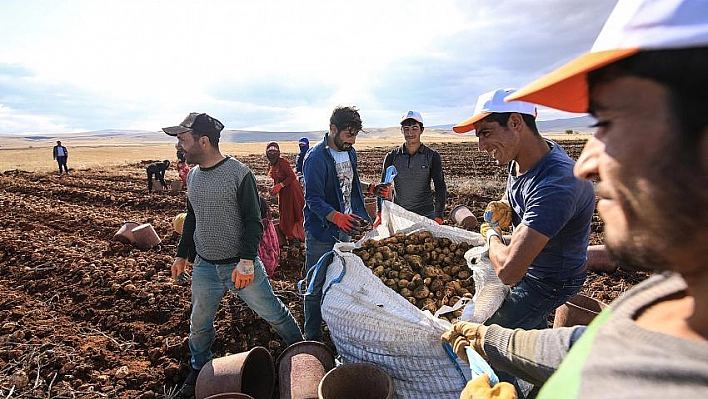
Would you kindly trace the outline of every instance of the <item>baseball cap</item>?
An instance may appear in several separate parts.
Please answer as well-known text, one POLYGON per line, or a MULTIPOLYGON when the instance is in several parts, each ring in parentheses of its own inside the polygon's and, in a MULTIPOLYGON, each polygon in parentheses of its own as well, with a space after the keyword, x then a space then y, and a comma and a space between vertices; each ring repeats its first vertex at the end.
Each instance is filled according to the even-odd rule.
POLYGON ((413 119, 422 124, 423 124, 423 119, 420 113, 416 111, 409 111, 403 115, 400 122, 402 124, 405 120, 409 119, 413 119))
POLYGON ((171 136, 176 136, 182 133, 192 130, 202 135, 216 137, 220 137, 220 133, 224 127, 222 123, 216 119, 211 117, 205 113, 199 113, 193 112, 188 115, 179 126, 166 127, 162 129, 165 133, 171 136))
POLYGON ((590 51, 520 89, 505 99, 509 101, 524 100, 566 111, 583 113, 588 111, 588 88, 586 76, 590 72, 644 50, 661 50, 708 46, 708 20, 707 16, 708 5, 705 0, 619 0, 602 29, 590 51))
POLYGON ((474 111, 473 116, 453 126, 453 130, 457 133, 465 133, 474 130, 473 124, 493 113, 505 113, 514 112, 536 116, 536 108, 534 104, 520 101, 506 102, 504 100, 509 94, 514 93, 515 89, 511 88, 505 89, 498 89, 481 94, 478 98, 474 111))

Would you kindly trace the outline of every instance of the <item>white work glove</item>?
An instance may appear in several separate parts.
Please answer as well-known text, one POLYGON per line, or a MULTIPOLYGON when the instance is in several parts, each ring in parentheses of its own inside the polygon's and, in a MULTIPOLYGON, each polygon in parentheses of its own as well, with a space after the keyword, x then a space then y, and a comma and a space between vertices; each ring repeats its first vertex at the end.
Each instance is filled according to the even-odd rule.
POLYGON ((234 283, 236 289, 242 289, 249 285, 254 279, 254 261, 247 259, 241 259, 234 270, 232 274, 232 280, 234 283))

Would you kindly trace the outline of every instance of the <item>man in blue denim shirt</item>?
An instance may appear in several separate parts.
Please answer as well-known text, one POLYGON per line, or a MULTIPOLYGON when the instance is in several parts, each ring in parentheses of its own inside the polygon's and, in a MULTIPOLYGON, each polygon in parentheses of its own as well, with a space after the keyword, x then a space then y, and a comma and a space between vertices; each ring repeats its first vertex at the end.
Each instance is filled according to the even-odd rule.
POLYGON ((508 180, 506 192, 502 201, 493 201, 487 209, 481 231, 489 246, 489 258, 502 283, 514 286, 499 310, 484 324, 496 324, 509 328, 548 328, 547 318, 552 311, 579 291, 586 278, 586 255, 595 200, 592 183, 576 178, 573 174, 574 162, 557 143, 543 138, 539 133, 535 123, 536 108, 533 104, 522 102, 503 102, 504 97, 512 93, 514 89, 500 89, 479 95, 473 116, 454 127, 455 132, 462 133, 475 130, 478 138, 480 151, 486 151, 501 165, 508 165, 508 180), (500 219, 513 224, 514 230, 508 243, 502 238, 500 219))
POLYGON ((353 146, 357 135, 362 129, 362 123, 358 110, 354 107, 340 107, 335 108, 331 116, 329 130, 322 140, 309 149, 304 159, 303 170, 305 181, 305 203, 304 214, 305 218, 306 244, 305 265, 308 285, 314 281, 313 291, 305 296, 304 305, 305 320, 304 325, 305 336, 309 340, 322 340, 321 291, 325 275, 324 269, 317 274, 314 267, 322 256, 333 249, 335 242, 348 242, 353 234, 359 233, 362 227, 371 221, 365 209, 363 192, 375 194, 387 189, 385 185, 360 182, 357 170, 357 154, 353 146))

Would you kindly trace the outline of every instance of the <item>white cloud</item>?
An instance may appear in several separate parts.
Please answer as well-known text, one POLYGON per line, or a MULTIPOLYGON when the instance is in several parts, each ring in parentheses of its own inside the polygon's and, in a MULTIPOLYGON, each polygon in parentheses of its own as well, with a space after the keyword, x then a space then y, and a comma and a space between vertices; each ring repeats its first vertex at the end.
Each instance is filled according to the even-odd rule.
POLYGON ((498 86, 519 86, 589 48, 614 2, 605 0, 597 2, 554 0, 539 2, 512 0, 502 2, 405 0, 385 1, 306 0, 291 2, 273 0, 249 1, 67 1, 63 2, 10 0, 0 3, 0 84, 15 76, 15 70, 6 66, 17 66, 29 76, 12 84, 15 97, 0 94, 6 118, 14 122, 0 125, 0 133, 18 130, 123 128, 155 130, 181 119, 193 109, 211 113, 231 128, 279 130, 323 130, 334 104, 357 104, 367 126, 390 126, 409 107, 429 115, 433 124, 453 123, 467 116, 477 94, 498 86), (50 86, 60 90, 55 96, 64 96, 61 102, 37 101, 33 94, 51 92, 50 86))

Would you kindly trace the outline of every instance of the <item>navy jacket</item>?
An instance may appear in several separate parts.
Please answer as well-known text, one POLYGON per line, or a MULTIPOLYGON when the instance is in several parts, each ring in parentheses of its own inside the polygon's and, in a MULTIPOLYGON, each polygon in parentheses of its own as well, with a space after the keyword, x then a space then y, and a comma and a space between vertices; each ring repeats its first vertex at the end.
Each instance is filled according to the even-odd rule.
MULTIPOLYGON (((305 222, 305 230, 319 241, 326 243, 336 243, 339 236, 339 227, 327 220, 326 216, 334 210, 344 212, 343 196, 336 171, 335 161, 330 153, 327 143, 328 135, 325 134, 324 139, 309 149, 303 161, 303 173, 305 180, 305 206, 304 210, 305 222)), ((352 194, 351 202, 352 212, 370 222, 371 220, 366 212, 363 195, 357 169, 357 155, 353 146, 348 152, 354 174, 352 184, 352 194)))

